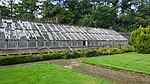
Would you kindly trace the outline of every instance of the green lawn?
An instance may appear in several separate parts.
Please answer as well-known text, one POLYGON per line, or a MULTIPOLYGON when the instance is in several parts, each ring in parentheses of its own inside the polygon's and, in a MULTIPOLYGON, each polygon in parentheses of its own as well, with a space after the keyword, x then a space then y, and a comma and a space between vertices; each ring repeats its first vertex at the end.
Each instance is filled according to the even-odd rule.
POLYGON ((58 65, 50 64, 35 64, 35 65, 20 67, 12 68, 0 69, 0 84, 108 84, 108 81, 97 79, 80 73, 66 69, 65 69, 62 67, 58 65))
POLYGON ((150 75, 150 54, 145 54, 131 53, 127 53, 125 54, 119 54, 107 56, 104 56, 92 58, 86 58, 82 60, 82 62, 90 64, 94 64, 99 65, 106 66, 114 68, 119 69, 127 70, 135 72, 144 73, 150 75))

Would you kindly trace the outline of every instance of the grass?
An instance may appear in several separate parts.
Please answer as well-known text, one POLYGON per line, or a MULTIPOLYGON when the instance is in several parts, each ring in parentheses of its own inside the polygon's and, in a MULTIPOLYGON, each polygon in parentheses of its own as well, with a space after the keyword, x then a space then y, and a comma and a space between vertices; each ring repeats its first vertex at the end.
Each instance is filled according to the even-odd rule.
POLYGON ((93 58, 86 58, 82 60, 82 62, 90 64, 98 65, 103 66, 105 66, 117 69, 126 70, 134 72, 142 73, 145 74, 150 75, 150 54, 140 54, 133 52, 135 53, 131 53, 119 54, 106 56, 93 58))
POLYGON ((108 81, 94 78, 80 73, 66 69, 65 69, 62 67, 58 65, 50 64, 33 64, 35 65, 20 67, 10 68, 0 69, 0 84, 106 84, 110 83, 108 81))

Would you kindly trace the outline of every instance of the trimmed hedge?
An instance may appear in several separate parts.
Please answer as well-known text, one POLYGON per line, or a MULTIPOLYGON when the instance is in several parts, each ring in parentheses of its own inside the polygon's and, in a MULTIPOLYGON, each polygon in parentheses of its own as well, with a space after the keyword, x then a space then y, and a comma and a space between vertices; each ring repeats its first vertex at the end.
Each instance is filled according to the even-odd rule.
POLYGON ((61 52, 57 53, 59 52, 54 52, 52 53, 44 54, 40 55, 43 57, 43 61, 44 60, 57 59, 62 59, 63 57, 63 53, 61 52))
POLYGON ((15 64, 21 63, 32 62, 45 60, 60 59, 70 59, 82 57, 90 57, 104 55, 120 54, 121 53, 132 52, 136 50, 132 47, 120 47, 118 48, 108 48, 92 49, 94 50, 87 49, 80 51, 70 51, 60 52, 56 52, 44 54, 28 54, 22 55, 6 56, 0 56, 0 65, 4 65, 15 64))
POLYGON ((79 53, 76 51, 70 52, 72 51, 68 51, 64 52, 63 58, 66 59, 75 58, 79 58, 80 57, 80 53, 79 53))
POLYGON ((88 50, 86 51, 85 52, 85 56, 88 57, 97 56, 98 54, 97 50, 88 50))

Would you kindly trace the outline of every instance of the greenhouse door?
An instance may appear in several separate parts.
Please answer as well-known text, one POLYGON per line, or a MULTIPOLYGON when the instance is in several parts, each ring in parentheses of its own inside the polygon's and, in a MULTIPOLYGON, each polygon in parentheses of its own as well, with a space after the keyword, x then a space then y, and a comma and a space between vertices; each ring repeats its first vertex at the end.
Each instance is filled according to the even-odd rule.
POLYGON ((88 42, 87 41, 83 41, 83 46, 88 46, 88 42))

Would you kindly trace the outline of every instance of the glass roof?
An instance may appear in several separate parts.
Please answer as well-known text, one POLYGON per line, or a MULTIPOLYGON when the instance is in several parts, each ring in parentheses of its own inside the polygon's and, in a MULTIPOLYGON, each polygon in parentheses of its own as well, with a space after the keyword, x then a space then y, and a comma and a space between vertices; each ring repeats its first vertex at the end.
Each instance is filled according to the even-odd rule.
POLYGON ((98 28, 85 27, 73 26, 66 25, 54 24, 43 23, 39 23, 24 21, 19 21, 21 20, 15 21, 6 19, 2 19, 0 22, 0 39, 20 40, 24 39, 25 40, 128 40, 122 36, 115 31, 113 30, 98 28))

